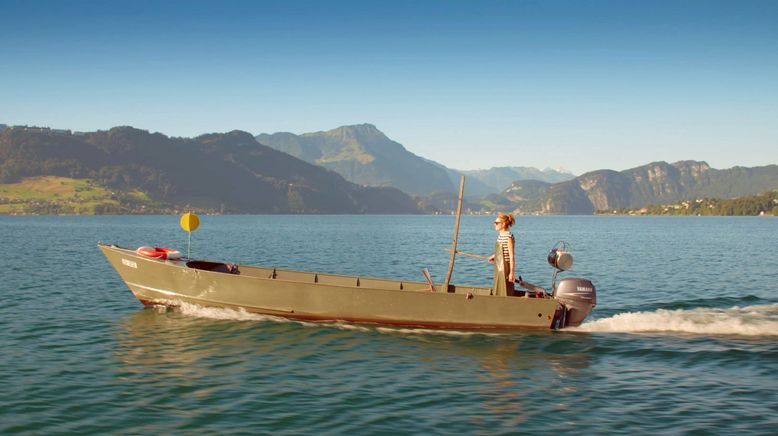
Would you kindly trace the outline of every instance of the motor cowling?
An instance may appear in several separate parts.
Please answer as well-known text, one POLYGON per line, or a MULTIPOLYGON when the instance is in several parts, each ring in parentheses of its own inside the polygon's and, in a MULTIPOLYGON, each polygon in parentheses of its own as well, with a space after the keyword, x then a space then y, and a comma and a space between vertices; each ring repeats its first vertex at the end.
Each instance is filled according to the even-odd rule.
POLYGON ((590 280, 581 278, 564 278, 558 282, 553 296, 564 306, 564 316, 560 327, 570 327, 579 326, 596 304, 596 288, 590 280))

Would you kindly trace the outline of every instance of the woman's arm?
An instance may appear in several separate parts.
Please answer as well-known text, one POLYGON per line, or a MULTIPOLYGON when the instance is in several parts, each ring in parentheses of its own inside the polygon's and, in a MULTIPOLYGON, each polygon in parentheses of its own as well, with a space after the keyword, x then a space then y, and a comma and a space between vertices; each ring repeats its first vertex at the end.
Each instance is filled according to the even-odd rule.
POLYGON ((508 282, 514 282, 515 278, 514 270, 515 268, 515 240, 513 236, 511 236, 510 241, 508 245, 509 259, 509 274, 507 278, 508 282))

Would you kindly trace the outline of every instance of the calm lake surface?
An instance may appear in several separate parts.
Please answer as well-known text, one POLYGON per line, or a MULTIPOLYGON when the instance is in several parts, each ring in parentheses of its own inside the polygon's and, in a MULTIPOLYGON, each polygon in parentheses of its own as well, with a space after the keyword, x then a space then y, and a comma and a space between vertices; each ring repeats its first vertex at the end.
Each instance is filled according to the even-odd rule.
MULTIPOLYGON (((125 246, 160 245, 186 250, 187 238, 174 216, 106 216, 102 217, 0 217, 0 433, 234 434, 239 433, 309 434, 375 433, 498 434, 521 433, 775 433, 778 417, 778 218, 714 217, 519 217, 516 228, 519 270, 526 280, 547 286, 552 273, 544 257, 558 239, 572 244, 576 264, 568 276, 587 277, 598 287, 598 305, 583 326, 573 330, 487 334, 284 321, 233 311, 192 307, 166 312, 142 308, 96 247, 98 240, 125 246)), ((414 280, 422 279, 420 269, 427 266, 436 281, 444 280, 454 223, 451 216, 205 216, 193 237, 192 256, 250 264, 414 280)), ((459 249, 488 255, 496 237, 489 216, 462 218, 459 249)), ((492 268, 484 262, 459 256, 452 282, 490 286, 492 268)))

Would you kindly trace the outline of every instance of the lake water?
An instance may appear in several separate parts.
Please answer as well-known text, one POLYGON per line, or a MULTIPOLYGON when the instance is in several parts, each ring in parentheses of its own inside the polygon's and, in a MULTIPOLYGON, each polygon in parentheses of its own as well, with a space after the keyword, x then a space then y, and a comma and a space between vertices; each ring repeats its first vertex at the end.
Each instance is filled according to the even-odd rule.
MULTIPOLYGON (((516 228, 519 270, 527 281, 547 285, 552 274, 544 256, 559 239, 571 243, 576 264, 568 276, 587 277, 598 287, 598 305, 582 327, 568 331, 536 331, 490 334, 404 329, 356 325, 285 321, 233 311, 192 307, 166 312, 142 308, 96 248, 97 241, 133 246, 156 244, 186 250, 186 233, 179 229, 177 216, 108 216, 100 217, 0 217, 0 433, 235 434, 389 433, 484 434, 533 433, 775 433, 778 421, 778 218, 714 217, 519 217, 516 228)), ((445 276, 453 228, 453 216, 205 216, 192 241, 192 256, 239 263, 413 280, 422 280, 420 268, 427 267, 437 282, 445 276)), ((459 249, 488 255, 496 236, 489 216, 462 218, 459 249)), ((490 285, 491 267, 483 261, 458 257, 452 283, 490 285)))

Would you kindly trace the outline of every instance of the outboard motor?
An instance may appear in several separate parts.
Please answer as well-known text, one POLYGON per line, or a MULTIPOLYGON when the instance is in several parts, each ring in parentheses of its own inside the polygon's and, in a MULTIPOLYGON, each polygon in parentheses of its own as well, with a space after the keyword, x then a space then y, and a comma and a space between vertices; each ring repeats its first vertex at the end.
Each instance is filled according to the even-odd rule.
POLYGON ((561 310, 565 312, 559 314, 561 317, 559 328, 579 326, 596 304, 596 292, 595 287, 590 280, 581 278, 563 278, 558 284, 554 292, 554 297, 564 306, 561 310))
POLYGON ((574 263, 569 244, 561 240, 550 251, 547 259, 549 264, 555 269, 552 279, 552 296, 561 304, 554 317, 553 328, 559 328, 579 326, 596 304, 596 288, 590 280, 582 278, 565 278, 556 283, 557 273, 570 269, 574 263))

